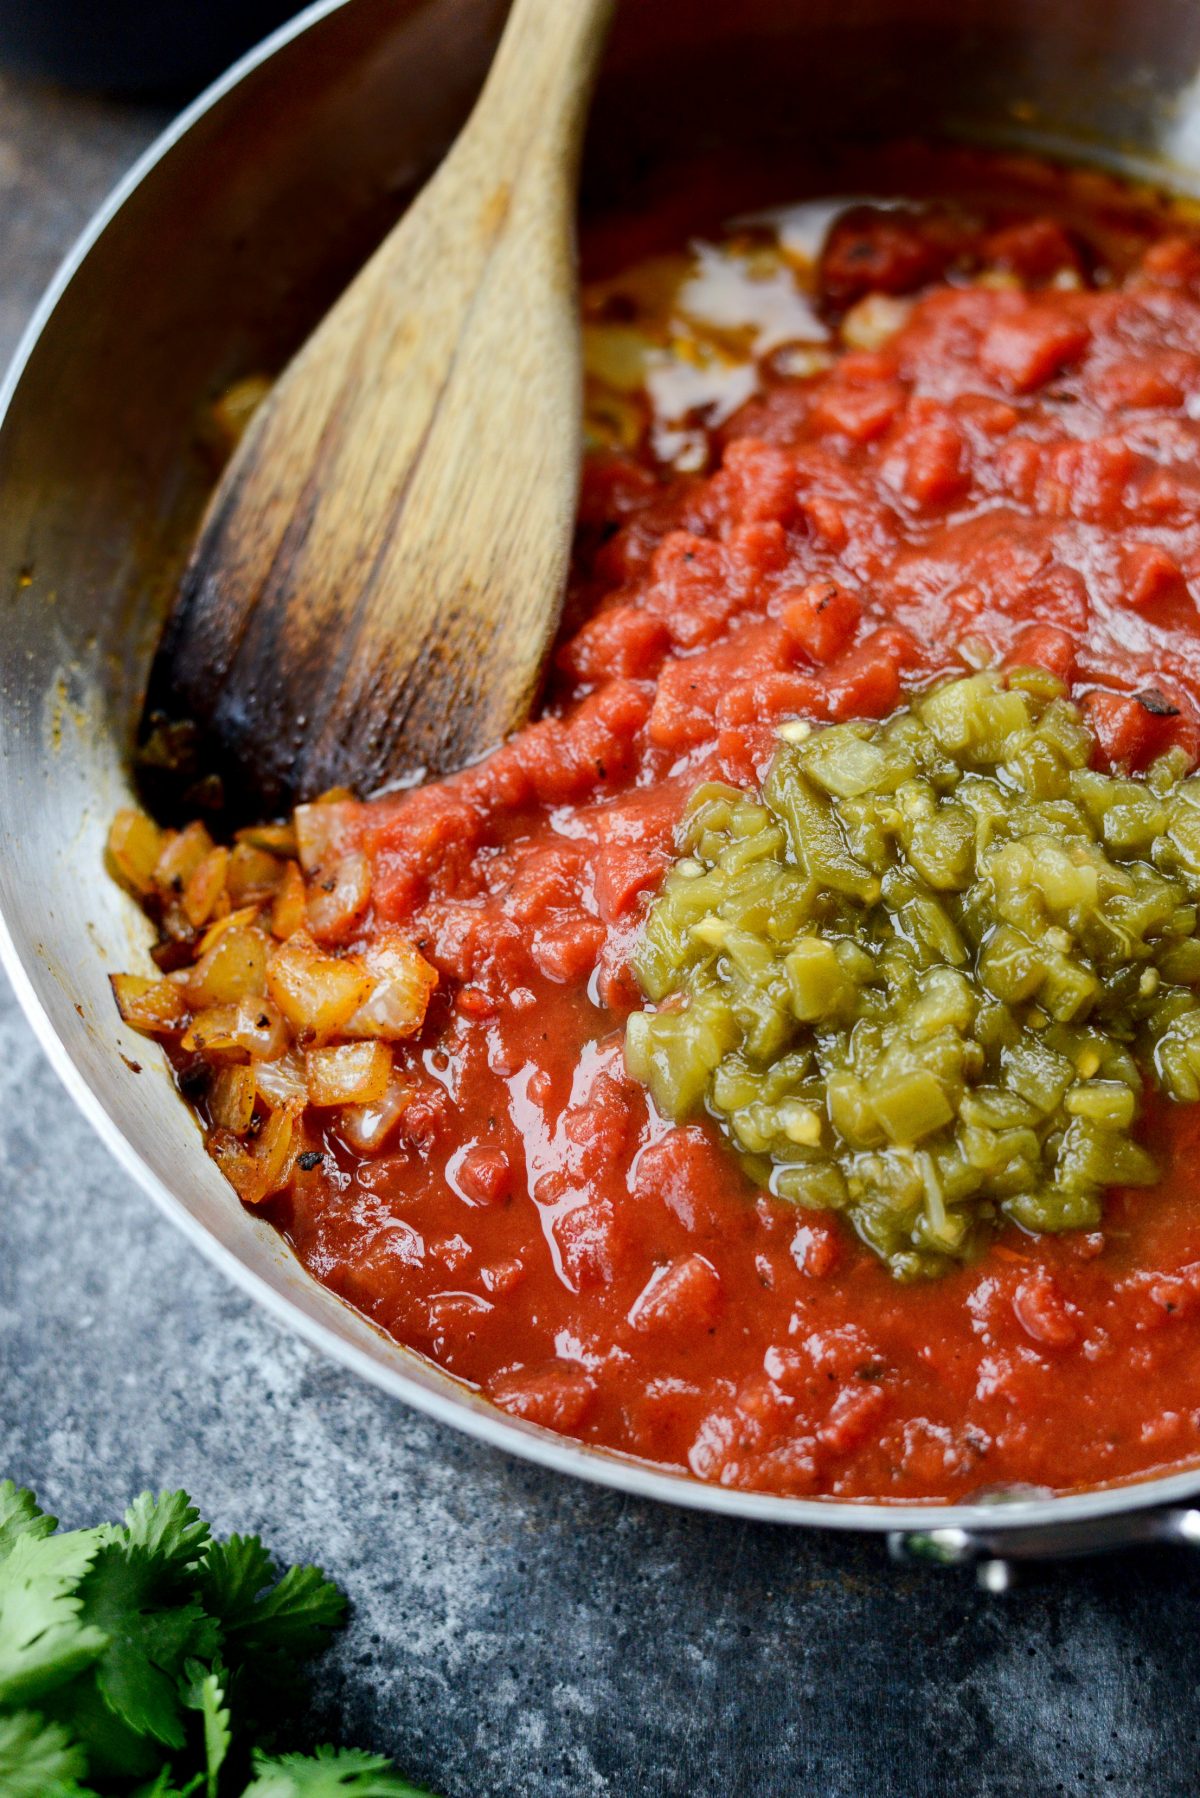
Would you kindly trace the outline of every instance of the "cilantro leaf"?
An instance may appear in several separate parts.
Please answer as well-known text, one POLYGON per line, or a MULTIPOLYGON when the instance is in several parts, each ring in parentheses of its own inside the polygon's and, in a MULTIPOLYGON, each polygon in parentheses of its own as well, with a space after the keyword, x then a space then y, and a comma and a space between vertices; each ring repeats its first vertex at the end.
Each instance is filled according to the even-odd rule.
POLYGON ((344 1622, 347 1606, 343 1593, 312 1564, 289 1567, 275 1585, 262 1592, 253 1609, 231 1634, 244 1655, 278 1655, 294 1660, 309 1656, 325 1646, 330 1632, 344 1622))
POLYGON ((185 1493, 140 1494, 119 1524, 60 1534, 30 1493, 0 1482, 0 1798, 98 1798, 86 1781, 139 1798, 230 1798, 249 1756, 255 1773, 243 1798, 424 1798, 380 1757, 349 1750, 270 1758, 254 1750, 257 1703, 263 1692, 283 1682, 294 1701, 296 1668, 345 1618, 342 1593, 313 1565, 279 1569, 257 1536, 216 1543, 185 1493))
POLYGON ((88 1668, 76 1679, 48 1694, 39 1704, 46 1716, 62 1724, 86 1751, 89 1776, 94 1783, 122 1782, 150 1780, 165 1763, 163 1745, 129 1727, 108 1705, 97 1687, 93 1666, 88 1668))
POLYGON ((322 1748, 312 1756, 289 1754, 273 1757, 254 1754, 255 1777, 242 1798, 428 1798, 426 1794, 400 1777, 385 1758, 357 1751, 322 1748))
POLYGON ((98 1619, 82 1617, 78 1588, 96 1558, 99 1539, 97 1531, 84 1530, 55 1535, 38 1535, 36 1525, 17 1535, 0 1567, 0 1707, 29 1705, 68 1681, 95 1660, 108 1643, 98 1619))
POLYGON ((81 1746, 72 1743, 66 1730, 29 1711, 19 1711, 7 1716, 0 1716, 0 1791, 8 1798, 88 1798, 79 1782, 87 1775, 86 1756, 81 1746))
POLYGON ((112 1713, 132 1731, 176 1750, 186 1741, 178 1685, 185 1661, 192 1656, 211 1658, 220 1646, 216 1626, 197 1603, 178 1603, 173 1591, 173 1563, 169 1554, 165 1563, 146 1547, 112 1539, 101 1548, 81 1585, 82 1619, 103 1631, 107 1640, 95 1670, 97 1689, 112 1713))
POLYGON ((180 1788, 175 1782, 170 1766, 163 1768, 151 1782, 137 1787, 131 1798, 192 1798, 199 1793, 204 1782, 204 1775, 197 1775, 180 1788))
POLYGON ((5 1560, 19 1536, 30 1535, 41 1538, 52 1534, 57 1526, 57 1520, 44 1514, 40 1509, 32 1492, 23 1488, 18 1488, 11 1479, 0 1480, 0 1561, 5 1560))
POLYGON ((231 1664, 269 1659, 290 1664, 324 1647, 330 1631, 345 1621, 346 1602, 343 1593, 314 1566, 294 1566, 278 1577, 278 1570, 258 1538, 234 1536, 224 1543, 212 1543, 202 1565, 199 1588, 206 1610, 220 1622, 231 1664))
POLYGON ((156 1498, 148 1491, 143 1491, 125 1511, 125 1539, 131 1546, 143 1548, 156 1563, 163 1574, 184 1573, 198 1562, 210 1542, 210 1531, 184 1491, 163 1492, 156 1498))
POLYGON ((259 1537, 234 1534, 227 1541, 211 1543, 204 1557, 199 1576, 200 1595, 207 1610, 220 1621, 225 1632, 234 1631, 252 1615, 257 1594, 277 1576, 276 1565, 259 1537))
POLYGON ((182 1694, 184 1705, 199 1712, 202 1718, 205 1765, 203 1784, 205 1798, 217 1798, 219 1773, 231 1746, 231 1713, 228 1707, 219 1664, 210 1671, 200 1661, 188 1661, 185 1670, 185 1683, 182 1694))

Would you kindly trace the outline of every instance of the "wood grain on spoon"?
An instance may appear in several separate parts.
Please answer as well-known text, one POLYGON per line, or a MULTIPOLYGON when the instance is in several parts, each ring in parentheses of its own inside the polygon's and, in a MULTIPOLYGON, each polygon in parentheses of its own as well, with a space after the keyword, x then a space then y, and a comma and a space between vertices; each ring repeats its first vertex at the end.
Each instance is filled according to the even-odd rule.
POLYGON ((265 815, 340 783, 365 792, 399 776, 458 768, 496 744, 527 717, 559 616, 578 490, 581 401, 574 220, 578 150, 612 0, 516 0, 483 93, 455 146, 403 218, 276 383, 234 456, 209 508, 152 670, 145 713, 197 724, 203 763, 221 770, 232 809, 265 815))

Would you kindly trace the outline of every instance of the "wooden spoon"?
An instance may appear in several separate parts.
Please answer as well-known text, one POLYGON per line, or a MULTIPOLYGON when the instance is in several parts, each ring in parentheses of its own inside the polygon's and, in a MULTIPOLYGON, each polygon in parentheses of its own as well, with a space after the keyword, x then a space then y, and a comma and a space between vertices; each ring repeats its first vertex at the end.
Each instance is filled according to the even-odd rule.
POLYGON ((559 617, 577 499, 581 427, 581 378, 574 229, 576 175, 583 128, 612 0, 515 0, 490 73, 469 122, 430 182, 272 388, 230 463, 207 512, 152 668, 142 728, 154 761, 179 736, 162 723, 191 721, 200 766, 220 773, 229 810, 264 817, 340 783, 366 792, 390 781, 461 768, 526 720, 559 617))

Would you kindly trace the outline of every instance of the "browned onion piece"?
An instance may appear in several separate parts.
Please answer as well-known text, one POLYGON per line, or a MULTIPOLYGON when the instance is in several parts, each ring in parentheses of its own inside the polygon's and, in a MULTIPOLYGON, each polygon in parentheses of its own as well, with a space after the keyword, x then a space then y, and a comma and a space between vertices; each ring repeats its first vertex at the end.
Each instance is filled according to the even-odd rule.
POLYGON ((341 1111, 338 1121, 339 1132, 350 1149, 359 1154, 368 1155, 379 1149, 397 1125, 417 1091, 416 1082, 398 1071, 392 1075, 382 1098, 367 1104, 348 1106, 341 1111))
POLYGON ((305 1059, 309 1102, 320 1107, 369 1104, 383 1100, 392 1071, 391 1051, 381 1042, 358 1042, 310 1050, 305 1059))
POLYGON ((131 975, 110 976, 110 982, 122 1019, 134 1029, 149 1035, 174 1035, 186 1026, 189 1014, 185 996, 176 984, 166 979, 155 980, 131 975))
POLYGON ((209 1111, 214 1123, 240 1136, 248 1131, 252 1121, 257 1090, 255 1069, 249 1065, 231 1065, 221 1069, 214 1078, 208 1092, 209 1111))
POLYGON ((233 1004, 245 998, 265 993, 268 958, 272 946, 265 933, 251 925, 235 925, 222 931, 196 964, 187 970, 185 991, 194 1008, 233 1004))
POLYGON ((347 941, 365 914, 370 902, 371 888, 370 866, 366 854, 357 849, 335 863, 329 873, 318 877, 308 887, 306 905, 309 930, 319 940, 330 943, 347 941))
POLYGON ((244 1055, 256 1060, 269 1061, 281 1055, 288 1044, 284 1018, 270 1000, 253 996, 230 1005, 213 1007, 198 1014, 182 1039, 182 1046, 187 1049, 218 1056, 231 1054, 244 1055))
POLYGON ((267 968, 267 990, 294 1030, 321 1039, 338 1032, 366 999, 372 988, 372 978, 358 959, 337 957, 324 953, 305 930, 296 931, 272 956, 267 968))
POLYGON ((423 1022, 431 994, 437 983, 437 973, 399 930, 382 930, 362 953, 361 960, 373 980, 370 994, 343 1027, 348 1036, 400 1040, 415 1033, 423 1022))

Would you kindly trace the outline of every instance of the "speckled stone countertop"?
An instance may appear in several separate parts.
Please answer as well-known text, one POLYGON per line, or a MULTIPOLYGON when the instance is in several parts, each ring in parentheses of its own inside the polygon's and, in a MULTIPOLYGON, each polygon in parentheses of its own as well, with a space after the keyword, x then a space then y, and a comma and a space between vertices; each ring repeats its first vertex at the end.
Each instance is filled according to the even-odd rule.
MULTIPOLYGON (((317 1558, 351 1593, 353 1622, 321 1668, 296 1746, 331 1738, 378 1748, 448 1798, 922 1798, 968 1793, 973 1798, 1193 1798, 1200 1784, 1200 1562, 1178 1550, 1052 1568, 1000 1599, 981 1595, 962 1574, 895 1571, 878 1543, 712 1521, 581 1487, 481 1448, 389 1402, 290 1338, 210 1269, 112 1163, 54 1079, 5 985, 0 1001, 0 1464, 71 1525, 113 1516, 140 1487, 185 1485, 220 1529, 259 1529, 282 1558, 317 1558)), ((156 120, 131 108, 58 96, 0 76, 0 350, 6 358, 47 277, 94 205, 151 134, 156 120)))

